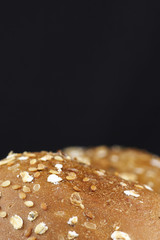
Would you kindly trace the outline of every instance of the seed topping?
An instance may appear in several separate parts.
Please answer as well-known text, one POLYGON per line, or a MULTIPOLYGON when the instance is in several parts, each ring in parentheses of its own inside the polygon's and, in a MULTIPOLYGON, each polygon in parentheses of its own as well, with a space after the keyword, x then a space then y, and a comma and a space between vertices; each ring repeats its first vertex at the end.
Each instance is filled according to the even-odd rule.
POLYGON ((39 223, 36 227, 35 230, 34 230, 36 234, 42 235, 43 234, 48 230, 48 226, 43 222, 39 223))
POLYGON ((17 230, 22 228, 23 226, 23 221, 21 217, 17 215, 15 215, 11 217, 10 220, 11 225, 12 223, 13 228, 17 230))
POLYGON ((63 178, 56 176, 58 175, 52 174, 49 176, 48 175, 47 181, 52 183, 56 185, 57 184, 64 179, 61 179, 63 178))

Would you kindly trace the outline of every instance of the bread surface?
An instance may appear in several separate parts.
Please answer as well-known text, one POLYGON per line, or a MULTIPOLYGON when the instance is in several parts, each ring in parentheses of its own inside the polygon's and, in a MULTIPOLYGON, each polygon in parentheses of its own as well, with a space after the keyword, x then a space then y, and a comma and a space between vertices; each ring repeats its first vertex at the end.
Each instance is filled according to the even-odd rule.
POLYGON ((145 186, 129 182, 98 168, 91 167, 84 163, 80 163, 66 155, 64 155, 60 152, 55 153, 42 151, 44 152, 34 153, 25 152, 21 154, 10 153, 7 158, 0 162, 0 240, 11 240, 26 239, 33 240, 37 239, 42 240, 64 240, 69 239, 112 240, 160 240, 160 196, 155 192, 145 188, 145 186))
POLYGON ((137 181, 141 183, 141 184, 145 184, 152 188, 156 191, 160 193, 160 157, 152 154, 146 151, 132 148, 125 148, 117 146, 112 147, 102 146, 90 148, 74 147, 69 147, 63 150, 67 153, 74 158, 75 158, 80 162, 86 162, 86 164, 96 167, 104 169, 114 174, 118 175, 118 176, 127 180, 135 182, 137 181))

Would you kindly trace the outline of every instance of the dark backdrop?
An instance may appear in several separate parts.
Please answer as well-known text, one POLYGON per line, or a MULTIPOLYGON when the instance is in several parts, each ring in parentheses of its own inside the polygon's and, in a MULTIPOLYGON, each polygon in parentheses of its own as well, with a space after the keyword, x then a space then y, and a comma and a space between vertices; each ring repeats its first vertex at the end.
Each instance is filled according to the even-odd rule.
POLYGON ((144 1, 110 1, 103 3, 99 1, 85 1, 85 3, 67 0, 65 4, 58 3, 46 10, 41 6, 30 6, 23 8, 10 5, 6 11, 2 9, 0 29, 2 42, 1 47, 1 53, 2 61, 0 73, 0 153, 1 157, 5 156, 9 150, 19 151, 30 150, 54 150, 69 145, 92 145, 105 144, 109 145, 116 144, 145 148, 160 155, 160 59, 160 8, 156 2, 144 1))

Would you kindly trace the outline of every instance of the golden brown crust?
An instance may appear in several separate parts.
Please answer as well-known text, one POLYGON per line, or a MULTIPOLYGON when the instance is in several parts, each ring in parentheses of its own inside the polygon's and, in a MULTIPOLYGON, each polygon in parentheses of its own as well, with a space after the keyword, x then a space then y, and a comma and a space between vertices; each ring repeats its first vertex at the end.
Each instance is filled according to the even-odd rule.
POLYGON ((160 240, 160 196, 141 185, 128 182, 105 172, 77 162, 64 155, 60 152, 56 153, 47 152, 33 153, 25 153, 21 154, 15 154, 11 153, 8 158, 0 162, 0 190, 1 194, 0 203, 0 227, 1 231, 0 235, 0 239, 6 240, 10 239, 14 240, 21 239, 38 239, 45 240, 51 239, 56 240, 73 239, 112 240, 110 239, 118 240, 120 235, 125 240, 148 240, 152 239, 156 240, 160 240))
POLYGON ((123 148, 118 146, 110 148, 106 146, 100 146, 91 148, 72 147, 68 147, 63 151, 73 157, 76 157, 78 161, 83 161, 90 164, 95 167, 101 168, 113 173, 127 180, 132 181, 137 181, 141 183, 141 184, 145 184, 152 188, 156 191, 160 193, 160 159, 159 157, 145 151, 132 148, 123 148))

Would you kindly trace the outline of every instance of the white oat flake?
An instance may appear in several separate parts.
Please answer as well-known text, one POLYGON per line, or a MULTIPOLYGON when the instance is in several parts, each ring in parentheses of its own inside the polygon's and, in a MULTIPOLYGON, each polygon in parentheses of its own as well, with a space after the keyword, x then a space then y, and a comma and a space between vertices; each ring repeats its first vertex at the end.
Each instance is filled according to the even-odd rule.
POLYGON ((42 235, 43 234, 48 230, 48 226, 43 222, 39 223, 36 227, 35 230, 34 230, 36 234, 42 235))
POLYGON ((55 167, 57 168, 58 172, 61 172, 62 171, 63 165, 61 164, 56 164, 55 167))
POLYGON ((144 184, 144 186, 147 190, 152 191, 154 190, 149 186, 144 184))
POLYGON ((74 231, 68 231, 68 239, 70 239, 70 240, 75 238, 79 236, 79 234, 78 234, 74 231))
POLYGON ((26 171, 22 172, 20 174, 21 178, 22 176, 22 181, 25 182, 32 182, 33 178, 34 180, 33 176, 29 175, 30 174, 26 171))
POLYGON ((74 226, 78 221, 78 217, 76 216, 72 216, 74 217, 71 217, 67 223, 72 226, 74 226))
POLYGON ((18 158, 19 160, 24 161, 22 160, 27 160, 28 158, 28 156, 22 156, 18 158))
POLYGON ((57 184, 61 181, 64 180, 60 177, 59 177, 55 174, 50 174, 52 175, 48 176, 47 181, 52 183, 56 185, 57 184))
POLYGON ((136 191, 132 190, 125 190, 124 193, 128 196, 139 197, 140 196, 136 191))
POLYGON ((23 221, 21 217, 17 215, 15 215, 10 218, 10 222, 14 228, 15 229, 17 230, 22 228, 23 226, 23 221))
POLYGON ((115 240, 131 240, 131 239, 128 234, 120 231, 114 231, 111 236, 112 239, 115 240))
POLYGON ((29 211, 28 218, 29 221, 34 221, 38 216, 38 212, 36 211, 31 211, 30 213, 29 211))

